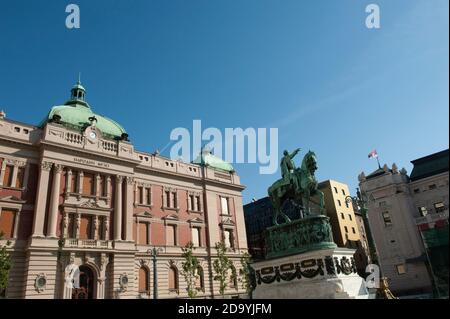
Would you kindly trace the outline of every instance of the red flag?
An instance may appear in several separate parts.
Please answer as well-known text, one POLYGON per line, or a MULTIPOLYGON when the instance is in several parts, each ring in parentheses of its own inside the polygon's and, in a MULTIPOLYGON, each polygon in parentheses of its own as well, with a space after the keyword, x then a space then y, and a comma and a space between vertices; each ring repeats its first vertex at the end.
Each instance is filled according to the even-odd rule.
POLYGON ((377 151, 375 149, 373 150, 368 154, 368 158, 374 158, 378 157, 377 151))

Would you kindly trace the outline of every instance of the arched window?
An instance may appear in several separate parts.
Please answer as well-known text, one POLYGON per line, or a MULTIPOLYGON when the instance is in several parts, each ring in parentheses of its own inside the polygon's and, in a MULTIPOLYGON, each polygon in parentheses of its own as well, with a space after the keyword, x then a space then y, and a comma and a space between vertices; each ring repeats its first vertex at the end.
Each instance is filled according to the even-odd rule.
POLYGON ((144 293, 149 294, 149 272, 147 268, 143 266, 139 269, 139 293, 144 293))
POLYGON ((204 274, 203 270, 201 266, 200 265, 197 269, 197 274, 198 276, 196 280, 195 286, 197 290, 204 290, 204 274))
POLYGON ((169 269, 169 291, 178 291, 178 284, 179 286, 178 279, 178 270, 173 266, 172 265, 169 269))
POLYGON ((236 269, 232 264, 229 274, 230 274, 229 281, 229 287, 234 289, 237 288, 237 274, 236 269))

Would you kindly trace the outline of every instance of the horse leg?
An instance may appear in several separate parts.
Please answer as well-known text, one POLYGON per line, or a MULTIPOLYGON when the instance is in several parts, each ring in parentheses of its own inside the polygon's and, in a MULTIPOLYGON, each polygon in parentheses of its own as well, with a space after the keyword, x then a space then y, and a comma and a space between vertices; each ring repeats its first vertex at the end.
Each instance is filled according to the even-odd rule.
POLYGON ((309 201, 310 193, 309 191, 305 191, 305 193, 303 195, 303 204, 305 211, 305 215, 308 216, 310 215, 310 203, 309 201))
POLYGON ((321 215, 325 215, 324 200, 324 194, 323 192, 318 190, 319 195, 320 199, 320 213, 321 215))
POLYGON ((278 202, 274 201, 273 206, 274 210, 273 219, 273 223, 274 225, 278 225, 278 221, 277 221, 279 213, 280 213, 280 209, 279 204, 278 202))

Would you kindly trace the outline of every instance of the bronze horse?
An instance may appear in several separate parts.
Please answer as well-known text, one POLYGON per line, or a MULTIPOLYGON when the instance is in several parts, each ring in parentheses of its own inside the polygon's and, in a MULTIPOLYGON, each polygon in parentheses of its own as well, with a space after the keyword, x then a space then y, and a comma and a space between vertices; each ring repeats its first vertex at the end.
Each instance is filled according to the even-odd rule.
MULTIPOLYGON (((269 187, 268 192, 269 197, 273 205, 274 211, 273 221, 274 225, 278 225, 278 216, 282 216, 287 223, 291 221, 287 215, 281 209, 286 200, 293 200, 295 204, 302 206, 304 214, 307 216, 311 214, 310 207, 311 196, 318 195, 320 200, 319 204, 321 215, 325 214, 324 203, 324 194, 318 188, 318 184, 314 174, 317 169, 317 162, 315 152, 309 151, 304 157, 300 168, 296 168, 290 177, 290 183, 288 184, 282 179, 278 180, 269 187)), ((302 219, 305 216, 301 216, 302 219)))

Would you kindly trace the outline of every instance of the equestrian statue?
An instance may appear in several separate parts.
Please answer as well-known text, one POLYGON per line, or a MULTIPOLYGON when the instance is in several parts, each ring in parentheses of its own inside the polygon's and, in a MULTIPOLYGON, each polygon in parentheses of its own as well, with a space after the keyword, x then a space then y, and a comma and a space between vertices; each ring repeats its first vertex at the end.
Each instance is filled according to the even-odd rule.
POLYGON ((268 195, 273 205, 274 211, 273 221, 274 225, 278 225, 278 216, 282 216, 286 223, 291 223, 290 219, 282 210, 284 203, 288 200, 293 201, 295 205, 301 207, 303 214, 299 215, 303 218, 311 214, 310 205, 312 196, 318 195, 319 199, 320 215, 325 215, 324 200, 324 194, 318 188, 318 183, 314 174, 317 169, 317 164, 315 152, 309 151, 304 157, 300 168, 296 168, 293 158, 301 151, 297 148, 294 152, 290 153, 285 149, 280 165, 281 169, 282 178, 273 183, 268 189, 268 195))

